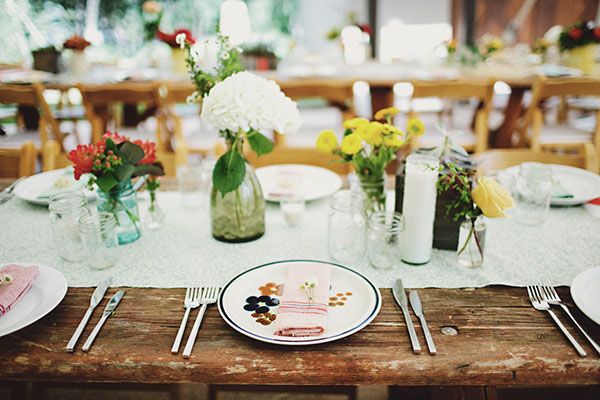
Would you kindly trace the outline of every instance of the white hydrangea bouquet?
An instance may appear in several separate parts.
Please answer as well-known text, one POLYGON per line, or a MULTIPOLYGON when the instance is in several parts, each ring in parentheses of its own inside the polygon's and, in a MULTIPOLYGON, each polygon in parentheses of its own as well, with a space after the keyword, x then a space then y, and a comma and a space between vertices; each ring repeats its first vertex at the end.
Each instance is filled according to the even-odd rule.
POLYGON ((249 72, 243 71, 239 58, 241 50, 232 46, 226 37, 219 34, 217 39, 205 42, 203 48, 192 47, 183 33, 176 39, 181 48, 187 50, 186 60, 190 76, 196 87, 196 92, 188 98, 188 102, 202 102, 201 121, 217 127, 229 146, 227 152, 217 160, 213 173, 213 185, 223 196, 239 187, 246 173, 246 168, 242 150, 244 141, 247 140, 251 148, 259 156, 270 152, 273 148, 273 143, 260 132, 271 129, 284 134, 294 133, 300 126, 299 113, 295 102, 286 97, 275 82, 249 72))

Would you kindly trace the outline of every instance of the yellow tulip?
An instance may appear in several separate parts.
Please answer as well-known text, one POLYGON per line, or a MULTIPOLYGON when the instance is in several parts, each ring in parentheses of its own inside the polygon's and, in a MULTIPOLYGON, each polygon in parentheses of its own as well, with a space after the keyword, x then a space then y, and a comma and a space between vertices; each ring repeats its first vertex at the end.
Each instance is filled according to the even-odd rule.
POLYGON ((354 118, 344 121, 343 124, 344 128, 351 129, 359 128, 360 127, 369 123, 369 120, 362 118, 356 117, 358 118, 354 118))
POLYGON ((346 154, 351 155, 358 153, 361 150, 362 140, 360 136, 354 133, 344 137, 342 141, 341 147, 341 151, 346 154))
POLYGON ((375 114, 374 118, 377 120, 383 120, 393 116, 399 113, 399 110, 395 107, 389 107, 380 110, 375 114))
POLYGON ((491 218, 506 217, 504 210, 515 206, 513 198, 507 190, 493 179, 484 177, 477 180, 478 186, 472 191, 471 195, 474 202, 482 211, 484 215, 491 218))
POLYGON ((419 136, 425 133, 425 128, 423 122, 418 119, 414 118, 412 118, 408 120, 407 125, 407 132, 412 136, 419 136))
POLYGON ((319 135, 316 143, 317 149, 325 153, 330 153, 334 151, 338 146, 338 141, 336 136, 333 130, 329 129, 327 130, 323 130, 319 135))

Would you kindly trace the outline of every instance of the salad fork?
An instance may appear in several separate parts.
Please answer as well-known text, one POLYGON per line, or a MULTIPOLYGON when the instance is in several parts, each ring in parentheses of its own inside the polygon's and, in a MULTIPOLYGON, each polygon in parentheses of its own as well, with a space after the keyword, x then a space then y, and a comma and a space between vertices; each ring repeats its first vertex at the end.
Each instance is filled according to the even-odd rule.
POLYGON ((212 304, 216 302, 219 289, 216 287, 211 287, 209 288, 204 288, 202 292, 202 297, 200 302, 202 306, 195 320, 194 325, 187 342, 183 354, 183 358, 189 359, 195 342, 196 337, 208 304, 212 304))
POLYGON ((200 288, 196 287, 192 288, 188 287, 186 291, 184 302, 184 307, 186 310, 171 350, 172 355, 178 353, 181 342, 189 316, 191 309, 196 308, 200 305, 200 288))
POLYGON ((0 204, 3 204, 9 200, 13 197, 14 193, 13 194, 14 189, 19 182, 26 178, 27 177, 21 177, 15 181, 7 187, 1 191, 0 192, 0 204))
POLYGON ((561 306, 577 327, 590 343, 594 348, 600 355, 600 347, 585 331, 579 324, 571 313, 568 308, 561 300, 554 287, 547 285, 540 285, 539 286, 544 297, 547 302, 551 305, 557 305, 561 306))
POLYGON ((567 338, 575 348, 581 357, 585 357, 587 354, 583 349, 568 331, 560 321, 551 309, 547 301, 545 300, 538 287, 534 285, 528 285, 527 290, 530 300, 533 306, 536 310, 543 311, 547 311, 551 316, 567 338))

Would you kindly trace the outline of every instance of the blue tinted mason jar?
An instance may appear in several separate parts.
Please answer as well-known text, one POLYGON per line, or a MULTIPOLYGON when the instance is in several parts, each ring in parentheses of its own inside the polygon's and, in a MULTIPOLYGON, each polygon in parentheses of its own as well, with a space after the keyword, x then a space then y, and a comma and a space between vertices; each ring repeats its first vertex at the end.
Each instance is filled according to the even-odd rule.
POLYGON ((104 192, 98 189, 97 204, 97 209, 99 212, 103 211, 113 213, 115 216, 117 224, 117 232, 119 245, 131 243, 138 239, 141 235, 141 225, 139 216, 138 203, 136 193, 133 188, 130 178, 113 187, 109 192, 104 192))

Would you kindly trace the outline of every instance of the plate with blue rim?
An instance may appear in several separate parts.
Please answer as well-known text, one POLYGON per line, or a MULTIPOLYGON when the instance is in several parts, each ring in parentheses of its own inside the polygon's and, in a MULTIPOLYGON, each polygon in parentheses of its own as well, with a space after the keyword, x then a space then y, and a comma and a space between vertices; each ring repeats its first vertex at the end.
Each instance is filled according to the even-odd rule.
POLYGON ((381 296, 379 290, 367 277, 348 267, 330 262, 311 260, 283 260, 257 266, 243 272, 232 279, 221 290, 217 304, 222 318, 235 330, 242 334, 259 341, 282 345, 310 345, 324 343, 342 339, 359 331, 368 325, 377 315, 381 307, 381 296), (276 314, 287 269, 301 267, 307 263, 319 263, 331 268, 330 294, 328 312, 328 322, 325 332, 319 336, 301 337, 274 336, 276 314))

